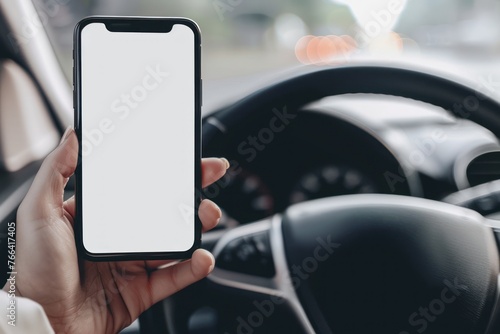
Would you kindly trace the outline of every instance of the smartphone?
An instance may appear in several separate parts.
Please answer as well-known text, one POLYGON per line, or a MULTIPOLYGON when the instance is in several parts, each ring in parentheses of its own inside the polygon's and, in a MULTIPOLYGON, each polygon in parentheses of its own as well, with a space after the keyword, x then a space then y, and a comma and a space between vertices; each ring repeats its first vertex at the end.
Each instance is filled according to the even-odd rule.
POLYGON ((79 161, 76 171, 76 202, 75 235, 80 256, 93 261, 107 260, 185 259, 189 257, 201 244, 201 225, 197 213, 200 200, 201 174, 200 129, 201 105, 201 87, 200 66, 201 38, 199 28, 192 20, 182 18, 132 17, 88 17, 76 24, 74 35, 74 94, 75 130, 79 139, 79 161))

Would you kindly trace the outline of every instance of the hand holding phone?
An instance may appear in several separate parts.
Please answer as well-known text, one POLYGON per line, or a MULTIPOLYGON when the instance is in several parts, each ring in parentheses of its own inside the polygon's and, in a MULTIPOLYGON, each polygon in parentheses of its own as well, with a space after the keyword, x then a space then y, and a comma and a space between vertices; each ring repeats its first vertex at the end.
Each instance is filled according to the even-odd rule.
MULTIPOLYGON (((17 212, 16 226, 16 271, 23 274, 16 276, 15 288, 17 297, 24 297, 39 303, 42 307, 56 333, 117 333, 132 322, 149 307, 185 287, 205 277, 214 266, 214 257, 207 250, 199 249, 194 252, 191 259, 174 264, 170 260, 103 262, 80 261, 77 257, 74 232, 75 212, 75 201, 74 196, 63 202, 64 189, 68 179, 76 169, 78 157, 78 140, 73 129, 69 128, 63 137, 59 146, 47 156, 17 212)), ((202 160, 203 172, 202 186, 206 187, 223 176, 227 167, 227 160, 215 158, 202 160)), ((205 231, 215 228, 221 211, 211 200, 203 200, 199 207, 199 217, 205 231)), ((30 319, 24 318, 23 322, 16 326, 22 333, 31 333, 32 330, 21 331, 26 326, 33 328, 30 319)), ((40 309, 36 307, 37 320, 38 326, 42 316, 40 309)), ((6 284, 4 290, 11 289, 11 284, 6 284)), ((36 327, 38 332, 44 331, 41 327, 36 327)))

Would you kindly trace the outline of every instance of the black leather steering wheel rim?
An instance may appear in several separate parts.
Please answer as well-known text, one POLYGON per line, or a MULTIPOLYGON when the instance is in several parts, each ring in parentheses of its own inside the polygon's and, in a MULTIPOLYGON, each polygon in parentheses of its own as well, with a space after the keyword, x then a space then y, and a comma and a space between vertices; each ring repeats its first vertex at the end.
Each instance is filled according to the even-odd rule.
MULTIPOLYGON (((226 127, 230 128, 250 117, 258 117, 259 113, 271 112, 272 107, 281 107, 285 105, 291 108, 295 108, 327 96, 362 93, 388 95, 403 97, 435 105, 451 112, 458 117, 468 119, 492 131, 496 136, 500 138, 500 103, 483 93, 456 82, 436 75, 403 68, 383 66, 355 66, 322 69, 294 77, 260 90, 248 96, 216 114, 217 119, 226 127)), ((203 130, 203 139, 208 142, 218 131, 217 127, 207 126, 203 130)))

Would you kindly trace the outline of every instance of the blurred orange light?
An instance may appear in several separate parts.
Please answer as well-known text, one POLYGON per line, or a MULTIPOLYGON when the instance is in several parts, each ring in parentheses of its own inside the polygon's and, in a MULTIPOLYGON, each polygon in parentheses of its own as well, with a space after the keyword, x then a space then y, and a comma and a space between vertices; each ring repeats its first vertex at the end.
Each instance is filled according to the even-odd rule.
POLYGON ((295 51, 296 57, 301 63, 305 64, 309 64, 311 62, 310 61, 307 55, 307 47, 309 43, 309 42, 315 37, 311 35, 307 35, 299 39, 299 40, 296 44, 295 51))
POLYGON ((308 59, 310 63, 317 64, 321 62, 321 59, 319 53, 320 43, 323 38, 324 37, 317 36, 312 39, 308 43, 306 52, 308 59))
POLYGON ((322 37, 319 42, 317 46, 318 48, 317 52, 320 60, 322 61, 320 62, 328 63, 332 61, 338 51, 338 46, 340 38, 336 36, 332 35, 324 37, 322 37))
POLYGON ((347 35, 339 36, 334 35, 324 36, 316 36, 308 35, 303 37, 296 43, 295 52, 297 58, 301 63, 308 64, 315 64, 319 65, 330 64, 347 61, 349 57, 358 47, 357 42, 352 37, 347 35))

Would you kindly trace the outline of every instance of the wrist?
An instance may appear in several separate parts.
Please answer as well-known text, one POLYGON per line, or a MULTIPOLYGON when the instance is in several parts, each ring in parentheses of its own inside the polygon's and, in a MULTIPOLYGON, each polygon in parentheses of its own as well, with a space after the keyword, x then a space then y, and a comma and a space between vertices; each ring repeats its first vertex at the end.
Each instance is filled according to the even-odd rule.
POLYGON ((60 334, 74 334, 82 332, 82 320, 77 317, 70 316, 60 317, 52 317, 47 315, 49 322, 55 333, 60 334), (80 325, 78 328, 78 323, 80 325))
POLYGON ((94 325, 94 315, 87 309, 80 304, 65 305, 63 312, 61 309, 55 310, 50 310, 44 307, 48 319, 55 333, 60 334, 79 334, 97 332, 92 330, 94 325))

